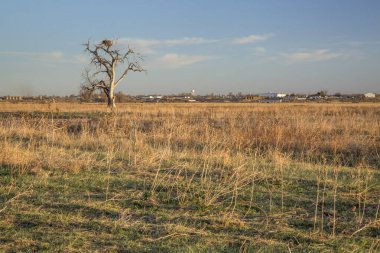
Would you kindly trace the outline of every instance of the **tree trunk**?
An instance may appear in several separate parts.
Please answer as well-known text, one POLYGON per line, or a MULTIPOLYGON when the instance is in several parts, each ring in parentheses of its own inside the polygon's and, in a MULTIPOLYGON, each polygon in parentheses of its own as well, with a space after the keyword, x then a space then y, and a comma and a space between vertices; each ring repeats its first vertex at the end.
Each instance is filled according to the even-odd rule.
POLYGON ((109 89, 104 89, 104 91, 107 97, 107 101, 108 107, 112 109, 112 110, 116 108, 114 92, 114 83, 112 79, 109 89))
POLYGON ((114 109, 116 108, 114 92, 115 87, 114 80, 114 75, 115 71, 114 70, 114 66, 112 69, 112 73, 113 73, 111 82, 109 87, 109 91, 107 95, 108 101, 108 107, 112 109, 114 109))
POLYGON ((115 99, 114 95, 112 94, 107 94, 108 106, 108 107, 112 109, 116 108, 115 99))

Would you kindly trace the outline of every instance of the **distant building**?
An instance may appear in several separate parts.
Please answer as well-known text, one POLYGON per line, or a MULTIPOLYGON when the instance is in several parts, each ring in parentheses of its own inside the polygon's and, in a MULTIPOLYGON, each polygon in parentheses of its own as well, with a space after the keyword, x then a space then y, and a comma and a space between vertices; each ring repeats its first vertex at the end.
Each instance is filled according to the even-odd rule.
POLYGON ((147 95, 149 96, 144 96, 141 98, 146 99, 161 99, 164 97, 161 95, 147 95))
POLYGON ((317 94, 313 95, 311 95, 307 96, 307 99, 310 100, 319 100, 323 98, 323 97, 317 94))
POLYGON ((259 94, 259 96, 267 98, 282 98, 287 96, 287 94, 281 93, 261 93, 263 94, 259 94))
POLYGON ((23 97, 19 96, 7 96, 6 95, 5 100, 12 101, 19 101, 23 99, 23 97))
POLYGON ((366 98, 375 98, 376 96, 376 94, 374 93, 365 93, 364 96, 366 98))
POLYGON ((248 95, 244 96, 243 100, 246 101, 256 101, 261 99, 261 97, 257 95, 248 95))

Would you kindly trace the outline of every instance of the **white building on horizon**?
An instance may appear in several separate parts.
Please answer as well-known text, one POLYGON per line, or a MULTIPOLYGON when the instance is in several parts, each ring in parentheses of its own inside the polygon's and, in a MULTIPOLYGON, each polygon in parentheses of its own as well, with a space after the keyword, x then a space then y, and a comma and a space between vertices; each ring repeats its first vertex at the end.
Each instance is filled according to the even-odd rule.
POLYGON ((258 96, 269 98, 282 98, 287 96, 287 94, 283 93, 262 93, 257 95, 260 95, 258 96))
POLYGON ((376 96, 376 94, 374 93, 365 93, 364 96, 366 98, 375 98, 376 96))

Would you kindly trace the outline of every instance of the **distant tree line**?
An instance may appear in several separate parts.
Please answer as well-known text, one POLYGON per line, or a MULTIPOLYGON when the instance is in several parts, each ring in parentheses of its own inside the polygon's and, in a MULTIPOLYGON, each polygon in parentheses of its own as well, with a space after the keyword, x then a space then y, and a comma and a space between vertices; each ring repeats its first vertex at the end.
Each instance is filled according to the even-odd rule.
MULTIPOLYGON (((94 91, 83 89, 82 89, 79 95, 80 97, 80 101, 85 102, 90 102, 103 103, 108 102, 108 98, 106 94, 104 92, 98 91, 94 91)), ((114 93, 114 99, 116 103, 123 103, 131 101, 132 96, 127 95, 121 91, 114 93)))

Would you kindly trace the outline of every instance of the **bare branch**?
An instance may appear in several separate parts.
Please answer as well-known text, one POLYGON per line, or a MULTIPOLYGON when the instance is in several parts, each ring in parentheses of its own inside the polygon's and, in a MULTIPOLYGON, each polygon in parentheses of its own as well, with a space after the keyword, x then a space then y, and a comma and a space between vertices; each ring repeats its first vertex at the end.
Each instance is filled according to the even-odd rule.
POLYGON ((136 53, 131 49, 129 48, 127 52, 124 55, 123 60, 127 60, 129 63, 127 68, 115 83, 115 87, 123 80, 128 73, 129 71, 138 72, 145 72, 146 70, 141 66, 140 62, 144 60, 143 59, 140 55, 136 53), (134 60, 131 62, 129 62, 129 58, 130 54, 134 56, 134 60))

